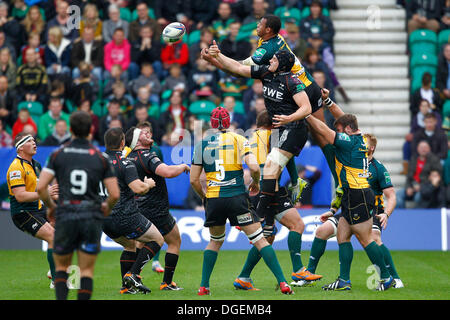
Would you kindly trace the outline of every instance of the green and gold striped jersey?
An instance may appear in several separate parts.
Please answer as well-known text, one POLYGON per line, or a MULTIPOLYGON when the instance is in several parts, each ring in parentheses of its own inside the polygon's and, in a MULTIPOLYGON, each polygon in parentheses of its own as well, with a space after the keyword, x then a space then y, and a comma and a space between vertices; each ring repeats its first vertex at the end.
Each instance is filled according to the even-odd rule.
POLYGON ((205 171, 207 188, 206 195, 207 198, 232 197, 246 192, 243 174, 243 160, 244 156, 251 152, 248 140, 244 137, 238 134, 231 132, 218 132, 208 136, 195 146, 192 162, 193 165, 201 165, 205 171))
POLYGON ((334 144, 336 148, 335 160, 336 172, 339 182, 339 186, 352 189, 359 189, 370 188, 369 181, 368 183, 369 173, 368 148, 366 139, 360 134, 352 135, 348 135, 344 133, 336 133, 334 144))
POLYGON ((257 48, 251 57, 254 63, 258 65, 270 65, 269 61, 278 50, 286 49, 290 51, 295 57, 295 63, 291 70, 292 73, 297 74, 299 78, 307 88, 314 80, 313 78, 301 63, 299 59, 295 55, 290 48, 283 37, 279 34, 272 38, 265 41, 260 38, 258 41, 257 48))

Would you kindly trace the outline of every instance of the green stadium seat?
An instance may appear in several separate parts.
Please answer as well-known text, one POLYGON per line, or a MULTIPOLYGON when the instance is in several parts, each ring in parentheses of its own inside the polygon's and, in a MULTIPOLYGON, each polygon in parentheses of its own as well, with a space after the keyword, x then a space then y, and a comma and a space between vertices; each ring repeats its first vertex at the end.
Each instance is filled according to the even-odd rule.
POLYGON ((34 101, 36 102, 23 101, 18 104, 18 110, 27 109, 28 109, 29 112, 31 117, 36 124, 38 124, 40 116, 44 113, 44 109, 42 104, 40 102, 34 101))
POLYGON ((148 115, 153 118, 155 119, 159 119, 160 113, 160 109, 159 105, 151 105, 151 106, 148 110, 148 115))
POLYGON ((450 100, 446 100, 443 106, 442 116, 445 118, 446 117, 450 117, 450 100))
POLYGON ((254 22, 250 23, 241 25, 240 30, 240 32, 253 32, 257 27, 257 22, 254 22))
POLYGON ((274 13, 276 16, 280 17, 282 23, 283 23, 288 19, 294 19, 297 25, 300 21, 302 16, 301 11, 297 8, 288 8, 284 6, 280 6, 282 7, 277 8, 274 13))
POLYGON ((130 22, 132 21, 132 17, 131 13, 129 9, 125 7, 123 7, 119 9, 120 13, 120 18, 128 22, 130 22))
MULTIPOLYGON (((303 19, 309 16, 310 14, 310 8, 308 7, 306 7, 302 9, 301 14, 301 18, 303 19)), ((329 17, 330 16, 329 9, 325 8, 322 9, 322 14, 329 17)))
MULTIPOLYGON (((235 107, 234 111, 237 113, 241 114, 245 114, 245 109, 242 101, 238 100, 235 100, 235 107)), ((220 104, 219 105, 219 106, 224 107, 223 103, 222 103, 220 104)))
POLYGON ((450 29, 446 29, 446 30, 441 31, 438 36, 438 45, 439 49, 443 47, 442 46, 446 43, 449 43, 450 41, 450 29))
POLYGON ((160 107, 160 112, 163 113, 167 111, 170 105, 170 101, 165 101, 167 102, 162 103, 160 107))
POLYGON ((422 77, 425 72, 429 72, 432 76, 432 85, 433 89, 435 87, 436 77, 436 73, 430 72, 429 70, 423 69, 421 69, 416 71, 416 75, 412 77, 411 84, 411 93, 413 93, 422 86, 422 77))
POLYGON ((69 113, 70 113, 74 112, 77 107, 77 106, 74 105, 73 101, 72 101, 68 99, 66 99, 65 102, 66 105, 69 113))
POLYGON ((201 33, 201 31, 199 30, 193 30, 191 33, 187 34, 183 37, 183 41, 186 37, 187 45, 189 46, 200 41, 201 33))
POLYGON ((436 55, 434 54, 427 53, 424 53, 420 54, 416 54, 411 57, 410 62, 410 66, 412 74, 414 74, 414 71, 418 68, 425 67, 429 69, 432 69, 437 67, 438 63, 438 59, 436 55))
POLYGON ((97 99, 93 104, 91 108, 92 112, 100 118, 104 116, 107 112, 107 107, 108 101, 105 99, 97 99))
POLYGON ((437 52, 438 41, 436 33, 430 30, 424 29, 418 29, 411 33, 409 37, 409 46, 411 55, 422 53, 429 53, 436 54, 437 52))
POLYGON ((200 119, 206 119, 206 117, 209 122, 209 118, 212 111, 216 106, 212 101, 206 100, 198 100, 192 103, 191 103, 189 107, 189 111, 200 119))

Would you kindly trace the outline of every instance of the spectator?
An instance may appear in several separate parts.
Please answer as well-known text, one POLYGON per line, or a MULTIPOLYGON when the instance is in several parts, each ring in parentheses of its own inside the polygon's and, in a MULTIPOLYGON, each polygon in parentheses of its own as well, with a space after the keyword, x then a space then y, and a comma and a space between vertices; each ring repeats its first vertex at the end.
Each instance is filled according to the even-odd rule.
POLYGON ((65 120, 69 127, 69 121, 70 115, 63 111, 63 106, 62 99, 57 97, 52 97, 50 100, 50 104, 47 112, 40 116, 38 130, 38 135, 40 140, 43 141, 50 135, 51 135, 54 129, 55 123, 56 125, 57 120, 61 119, 65 120))
POLYGON ((96 140, 98 143, 99 139, 98 137, 99 127, 99 117, 92 112, 91 106, 92 102, 91 101, 86 99, 81 102, 79 107, 78 109, 82 111, 84 111, 90 114, 92 120, 91 131, 92 138, 96 140))
POLYGON ((227 37, 220 43, 220 48, 222 53, 228 57, 237 61, 244 60, 249 57, 251 53, 252 47, 248 39, 236 40, 238 34, 241 26, 241 23, 238 21, 234 21, 229 24, 229 33, 227 37))
POLYGON ((443 7, 443 13, 440 22, 440 30, 444 30, 450 28, 450 0, 445 0, 445 4, 443 7))
POLYGON ((210 26, 215 16, 217 8, 216 1, 192 0, 190 0, 191 10, 191 19, 194 23, 193 28, 199 30, 206 26, 210 26))
POLYGON ((232 15, 232 9, 230 3, 226 2, 220 2, 217 10, 218 18, 212 22, 212 28, 214 33, 214 37, 220 42, 221 42, 228 36, 229 32, 229 27, 231 23, 238 20, 232 15))
POLYGON ((285 39, 288 45, 291 49, 294 54, 301 60, 304 58, 305 52, 308 46, 308 44, 305 39, 303 39, 300 35, 300 31, 298 26, 294 23, 286 23, 286 29, 287 35, 286 39, 285 39))
POLYGON ((56 2, 56 16, 52 19, 48 21, 47 26, 46 33, 46 37, 48 37, 48 32, 52 27, 56 26, 60 27, 63 32, 63 37, 72 42, 76 40, 79 36, 79 29, 74 25, 68 25, 73 23, 74 24, 76 20, 72 19, 71 18, 68 13, 69 11, 69 2, 66 0, 60 0, 56 2))
POLYGON ((245 25, 247 24, 254 23, 258 23, 261 18, 267 13, 268 4, 263 0, 253 0, 251 13, 245 18, 244 18, 242 23, 245 25))
POLYGON ((117 64, 112 66, 111 71, 111 77, 105 79, 106 81, 104 88, 103 93, 104 96, 108 96, 112 94, 114 84, 120 82, 127 83, 128 81, 127 74, 123 72, 122 67, 117 64))
POLYGON ((219 87, 223 97, 226 96, 232 96, 236 98, 234 99, 242 100, 242 96, 244 91, 248 88, 248 84, 249 80, 245 78, 241 77, 236 77, 232 75, 222 72, 219 82, 219 87))
POLYGON ((326 75, 326 79, 331 81, 326 82, 328 86, 328 88, 330 88, 335 89, 332 85, 329 68, 326 64, 321 58, 317 50, 311 47, 310 47, 306 49, 305 54, 304 60, 302 62, 303 65, 311 75, 313 73, 316 71, 321 71, 326 75))
POLYGON ((18 21, 20 21, 24 19, 28 9, 27 5, 24 0, 13 0, 12 2, 14 3, 14 7, 12 8, 11 15, 14 18, 18 21))
POLYGON ((425 126, 424 120, 426 115, 430 113, 432 113, 436 116, 437 122, 436 126, 441 128, 442 124, 442 119, 440 114, 432 109, 430 104, 428 100, 423 99, 420 101, 419 108, 419 112, 413 118, 411 122, 411 133, 414 133, 413 134, 425 126))
POLYGON ((134 105, 134 109, 142 105, 146 106, 149 115, 154 118, 157 119, 159 116, 159 105, 155 105, 150 102, 151 90, 148 86, 144 86, 139 88, 137 94, 136 101, 134 105))
POLYGON ((227 109, 228 112, 230 116, 230 126, 231 130, 241 129, 244 130, 246 129, 246 120, 245 115, 235 112, 235 108, 236 102, 235 98, 232 96, 225 96, 223 100, 223 105, 225 109, 227 109))
POLYGON ((200 57, 196 61, 195 68, 191 69, 190 73, 188 77, 188 85, 189 99, 191 102, 196 101, 201 97, 205 98, 212 101, 216 103, 220 95, 219 89, 217 85, 218 81, 217 73, 210 64, 200 57))
POLYGON ((48 41, 45 47, 45 63, 47 70, 47 75, 54 75, 59 74, 70 75, 71 73, 70 67, 71 49, 71 41, 63 37, 63 32, 61 28, 57 26, 53 26, 48 31, 48 41))
POLYGON ((431 73, 425 72, 422 77, 422 86, 414 92, 411 98, 410 109, 412 117, 416 115, 419 110, 419 105, 421 100, 425 99, 425 100, 429 101, 432 110, 440 111, 441 107, 441 101, 438 89, 432 88, 432 78, 431 73))
POLYGON ((48 81, 47 74, 45 68, 37 63, 37 56, 34 50, 30 48, 26 51, 26 55, 27 63, 20 66, 17 71, 16 86, 17 91, 18 95, 18 101, 34 101, 39 100, 44 106, 47 99, 46 92, 47 94, 48 81))
POLYGON ((201 50, 204 48, 209 48, 209 47, 212 43, 214 39, 214 33, 212 28, 210 27, 203 27, 200 31, 200 41, 192 44, 189 48, 189 59, 190 65, 192 68, 195 64, 195 62, 199 55, 201 50))
POLYGON ((24 46, 21 51, 22 63, 23 64, 27 63, 26 56, 25 52, 30 48, 34 50, 36 52, 37 56, 37 62, 42 65, 45 65, 45 51, 44 46, 41 45, 41 39, 39 34, 35 32, 31 32, 28 37, 28 41, 27 45, 24 46))
POLYGON ((29 112, 27 108, 21 108, 18 113, 18 117, 14 124, 12 128, 12 140, 13 138, 13 141, 17 134, 23 131, 25 126, 29 125, 33 128, 34 132, 37 132, 37 126, 33 119, 31 117, 29 112))
POLYGON ((321 2, 317 0, 312 0, 310 8, 310 15, 307 17, 301 20, 300 24, 301 36, 309 42, 312 46, 312 34, 319 34, 322 40, 333 48, 333 39, 335 31, 334 30, 333 24, 330 18, 322 14, 322 6, 321 2))
POLYGON ((3 49, 9 49, 13 61, 16 61, 16 57, 17 57, 16 53, 16 49, 10 44, 9 39, 10 38, 6 38, 6 36, 5 32, 1 29, 0 30, 0 50, 3 49))
POLYGON ((59 146, 67 142, 71 139, 71 135, 69 131, 68 130, 68 126, 65 120, 63 119, 58 119, 55 124, 53 132, 43 141, 39 144, 42 146, 59 146))
POLYGON ((46 24, 44 19, 38 6, 36 5, 32 5, 29 9, 26 14, 25 18, 21 22, 25 30, 26 34, 31 35, 29 34, 34 33, 38 34, 40 39, 45 39, 45 28, 46 24))
POLYGON ((108 8, 108 14, 109 20, 103 21, 102 26, 102 30, 103 42, 107 43, 111 42, 113 37, 114 31, 118 28, 123 28, 125 38, 128 38, 129 28, 129 22, 120 18, 120 11, 118 6, 114 4, 110 4, 108 8))
POLYGON ((407 8, 408 32, 409 34, 414 31, 418 29, 428 29, 433 31, 437 33, 440 27, 439 22, 441 18, 442 12, 442 5, 440 0, 429 1, 415 0, 411 0, 406 3, 407 8))
POLYGON ((133 99, 127 92, 126 87, 124 83, 120 81, 116 82, 112 85, 112 94, 107 97, 109 101, 114 99, 118 101, 121 107, 122 113, 127 115, 131 113, 133 109, 133 99))
POLYGON ((250 113, 255 111, 254 110, 253 105, 255 100, 260 97, 263 97, 263 86, 261 81, 257 79, 255 79, 252 84, 250 88, 249 88, 243 92, 243 101, 244 107, 246 114, 249 114, 249 119, 250 118, 254 118, 255 121, 256 119, 256 114, 252 115, 250 115, 250 113))
POLYGON ((266 110, 264 99, 262 96, 256 96, 256 98, 252 101, 251 110, 247 117, 247 129, 256 129, 256 119, 259 114, 263 111, 266 110))
POLYGON ((101 40, 102 38, 102 22, 99 18, 99 13, 96 5, 91 3, 89 3, 84 6, 83 13, 83 17, 80 22, 80 35, 82 38, 84 31, 85 27, 88 26, 92 28, 94 32, 94 36, 96 40, 101 40))
POLYGON ((134 109, 134 113, 133 116, 128 119, 126 126, 126 130, 136 125, 141 122, 148 121, 152 125, 153 139, 157 144, 160 144, 161 140, 161 131, 157 122, 153 118, 148 115, 148 111, 146 106, 144 105, 140 105, 134 109))
POLYGON ((107 110, 108 110, 107 114, 100 119, 99 128, 99 141, 101 145, 104 145, 104 136, 105 132, 111 127, 110 125, 112 121, 114 126, 118 126, 118 123, 120 123, 120 127, 125 127, 125 120, 123 116, 121 115, 120 106, 119 102, 116 100, 112 100, 108 102, 107 110), (117 120, 114 124, 113 120, 117 120))
POLYGON ((447 137, 445 133, 441 128, 437 126, 437 116, 433 113, 429 113, 424 116, 424 128, 420 128, 414 135, 413 140, 411 144, 411 150, 413 155, 417 155, 416 153, 417 147, 420 141, 427 141, 430 147, 431 152, 443 161, 447 158, 448 145, 447 141, 447 137))
POLYGON ((4 124, 1 120, 0 123, 0 146, 1 148, 12 147, 13 145, 13 140, 10 134, 7 133, 4 128, 4 124))
POLYGON ((182 23, 189 29, 191 23, 190 19, 191 15, 191 7, 189 1, 181 0, 174 0, 170 1, 164 0, 154 0, 154 11, 157 21, 161 28, 161 30, 168 24, 172 22, 178 21, 182 23))
POLYGON ((84 62, 88 64, 90 69, 92 69, 92 73, 100 82, 102 79, 103 68, 104 52, 104 46, 102 40, 94 40, 94 29, 89 25, 85 26, 80 40, 74 43, 71 52, 71 56, 72 76, 75 79, 79 77, 80 73, 79 66, 80 62, 84 62))
POLYGON ((175 145, 183 139, 184 135, 184 130, 188 130, 189 126, 189 121, 190 113, 187 108, 183 105, 181 92, 177 91, 173 91, 170 98, 170 104, 167 110, 161 114, 159 121, 161 125, 162 139, 162 143, 169 145, 175 145))
MULTIPOLYGON (((163 66, 163 73, 165 77, 168 73, 169 66, 175 63, 179 64, 182 68, 182 69, 187 69, 189 61, 189 50, 187 44, 182 42, 178 42, 180 43, 175 43, 171 44, 167 43, 162 47, 161 54, 161 59, 163 66)), ((188 71, 185 70, 184 74, 188 71)))
POLYGON ((10 52, 8 48, 5 48, 0 50, 0 76, 5 76, 7 79, 9 88, 12 90, 15 88, 16 74, 16 66, 12 59, 11 58, 10 52))
MULTIPOLYGON (((329 91, 330 92, 329 96, 334 102, 335 100, 335 95, 334 91, 332 87, 333 86, 329 87, 330 81, 330 79, 327 79, 325 74, 322 70, 317 70, 312 73, 313 78, 320 88, 330 88, 329 91)), ((334 123, 335 119, 331 113, 328 108, 324 108, 323 113, 324 111, 324 116, 325 122, 329 127, 330 128, 334 128, 334 123)))
POLYGON ((131 44, 131 57, 130 70, 134 70, 134 79, 139 75, 139 70, 143 63, 151 63, 156 73, 161 80, 164 75, 162 67, 162 64, 160 60, 161 50, 160 40, 155 36, 152 27, 145 25, 140 30, 140 35, 139 39, 131 44))
MULTIPOLYGON (((16 19, 8 17, 9 8, 7 2, 0 2, 0 29, 4 32, 5 40, 6 38, 14 49, 11 54, 14 59, 17 57, 17 53, 20 52, 20 49, 26 40, 26 35, 24 29, 20 23, 16 19)), ((2 45, 0 45, 0 48, 2 48, 2 45)))
POLYGON ((438 157, 431 152, 431 148, 427 141, 420 141, 417 146, 417 154, 413 155, 409 166, 405 189, 400 189, 397 193, 397 205, 400 209, 405 207, 405 200, 414 201, 416 207, 420 202, 420 197, 421 183, 426 182, 432 170, 436 170, 442 173, 442 166, 438 157))
POLYGON ((138 94, 137 93, 139 88, 144 86, 148 87, 151 91, 150 102, 153 104, 158 105, 160 104, 160 100, 159 96, 161 92, 161 84, 157 76, 154 72, 152 64, 148 63, 142 63, 141 74, 137 79, 136 78, 133 82, 132 90, 134 95, 138 94))
POLYGON ((441 174, 440 170, 432 170, 426 180, 420 186, 420 201, 419 208, 441 208, 446 206, 446 191, 443 180, 441 174))
POLYGON ((16 119, 15 104, 16 103, 15 98, 15 94, 9 88, 8 80, 6 76, 0 75, 0 122, 8 125, 12 127, 16 119))
POLYGON ((95 76, 91 74, 91 65, 83 61, 79 63, 79 68, 80 76, 74 80, 71 92, 71 100, 75 105, 80 106, 81 102, 87 99, 92 102, 96 99, 99 91, 99 80, 95 76))
POLYGON ((162 92, 164 92, 168 90, 176 90, 181 92, 183 97, 183 99, 187 98, 187 82, 186 78, 182 72, 180 65, 175 63, 170 66, 169 71, 169 75, 165 78, 165 82, 162 86, 162 92))
POLYGON ((136 7, 137 15, 137 19, 129 24, 129 36, 128 38, 131 43, 138 41, 140 32, 140 29, 144 26, 150 26, 154 32, 156 37, 159 38, 161 34, 161 31, 157 22, 149 16, 149 8, 145 2, 140 2, 136 7))
POLYGON ((130 52, 131 47, 128 41, 125 37, 124 29, 120 28, 116 28, 113 35, 113 40, 105 45, 104 50, 104 68, 106 69, 104 73, 104 79, 108 79, 111 78, 111 70, 113 65, 120 65, 124 75, 128 80, 128 75, 127 71, 131 61, 130 52))
POLYGON ((445 99, 450 99, 450 75, 449 71, 450 61, 450 43, 445 43, 442 49, 442 53, 439 56, 439 63, 436 74, 436 88, 438 89, 445 99))

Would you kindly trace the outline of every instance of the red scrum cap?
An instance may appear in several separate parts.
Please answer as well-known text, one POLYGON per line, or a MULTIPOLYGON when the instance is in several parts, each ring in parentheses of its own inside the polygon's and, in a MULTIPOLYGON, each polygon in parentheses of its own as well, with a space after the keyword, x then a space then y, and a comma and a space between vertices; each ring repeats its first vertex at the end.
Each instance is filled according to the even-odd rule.
POLYGON ((221 130, 224 129, 228 129, 230 126, 230 116, 228 110, 224 108, 219 106, 214 109, 211 113, 211 117, 210 119, 211 123, 211 127, 214 128, 221 130))

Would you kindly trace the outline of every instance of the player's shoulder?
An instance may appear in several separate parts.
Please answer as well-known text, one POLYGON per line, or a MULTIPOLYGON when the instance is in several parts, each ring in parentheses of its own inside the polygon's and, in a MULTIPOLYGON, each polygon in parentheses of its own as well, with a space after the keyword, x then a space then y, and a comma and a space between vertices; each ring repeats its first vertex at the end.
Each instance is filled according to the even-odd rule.
POLYGON ((375 158, 373 158, 371 163, 378 169, 381 169, 383 171, 387 171, 387 170, 383 163, 375 158))
POLYGON ((16 157, 10 164, 10 165, 8 169, 8 171, 15 170, 23 170, 23 168, 20 162, 20 159, 16 157))

